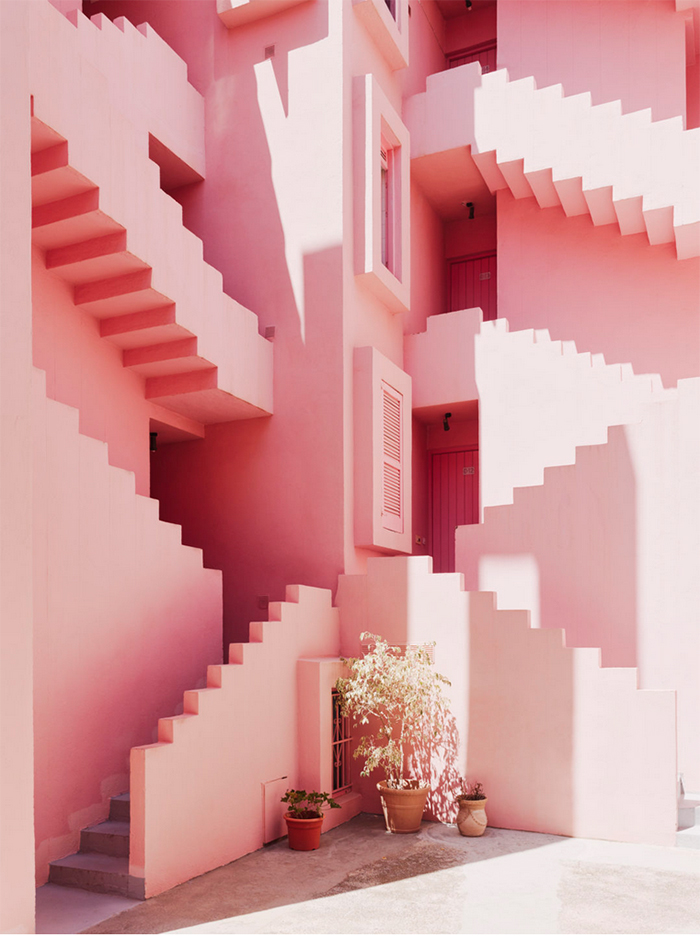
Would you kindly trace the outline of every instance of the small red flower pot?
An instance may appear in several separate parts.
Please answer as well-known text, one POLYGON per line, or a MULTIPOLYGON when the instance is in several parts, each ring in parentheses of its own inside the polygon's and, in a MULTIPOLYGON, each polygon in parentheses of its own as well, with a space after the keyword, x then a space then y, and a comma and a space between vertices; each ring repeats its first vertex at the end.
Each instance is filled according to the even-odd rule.
POLYGON ((320 837, 324 816, 305 819, 296 818, 287 813, 285 817, 288 833, 288 844, 291 849, 303 851, 318 849, 320 845, 320 837))

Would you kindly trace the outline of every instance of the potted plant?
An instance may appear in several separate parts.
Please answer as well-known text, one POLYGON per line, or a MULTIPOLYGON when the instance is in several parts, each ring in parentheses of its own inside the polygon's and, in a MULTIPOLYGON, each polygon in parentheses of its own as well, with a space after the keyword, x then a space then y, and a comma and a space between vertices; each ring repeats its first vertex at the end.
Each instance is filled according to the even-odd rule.
POLYGON ((351 672, 348 677, 339 679, 336 684, 343 714, 353 716, 355 723, 367 727, 353 755, 366 759, 361 775, 368 776, 377 768, 383 769, 387 777, 377 784, 387 827, 390 832, 415 832, 420 829, 422 815, 430 788, 418 778, 409 776, 408 754, 439 741, 449 714, 448 704, 443 695, 443 687, 450 682, 435 671, 428 651, 423 647, 409 647, 404 651, 369 633, 363 633, 360 640, 370 647, 363 657, 343 660, 351 672))
POLYGON ((481 836, 485 831, 487 824, 487 818, 485 810, 487 799, 480 781, 470 785, 463 779, 461 792, 457 794, 455 800, 459 808, 457 819, 457 824, 460 834, 466 836, 481 836))
POLYGON ((321 831, 323 820, 322 807, 326 805, 331 808, 340 808, 340 804, 335 801, 325 792, 321 792, 289 789, 280 800, 288 805, 288 810, 285 816, 288 834, 288 844, 291 849, 306 851, 319 848, 321 831))

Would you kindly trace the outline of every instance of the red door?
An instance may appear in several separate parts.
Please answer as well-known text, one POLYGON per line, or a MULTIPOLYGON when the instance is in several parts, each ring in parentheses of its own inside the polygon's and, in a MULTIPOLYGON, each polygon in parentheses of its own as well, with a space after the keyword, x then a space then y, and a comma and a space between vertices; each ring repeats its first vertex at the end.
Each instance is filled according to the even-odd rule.
POLYGON ((431 453, 430 502, 431 551, 434 572, 455 572, 455 530, 457 526, 479 522, 478 470, 478 448, 458 451, 440 451, 431 453))
POLYGON ((449 311, 453 311, 478 307, 482 308, 484 321, 497 318, 496 265, 496 252, 489 252, 451 261, 448 269, 449 311))

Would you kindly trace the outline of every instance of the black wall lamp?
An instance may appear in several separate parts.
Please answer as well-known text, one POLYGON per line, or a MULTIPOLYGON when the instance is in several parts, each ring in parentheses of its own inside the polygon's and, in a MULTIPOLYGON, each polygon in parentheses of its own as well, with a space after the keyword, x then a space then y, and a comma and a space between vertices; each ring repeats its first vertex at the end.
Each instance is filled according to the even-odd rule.
POLYGON ((471 11, 472 9, 472 0, 465 0, 465 4, 467 11, 471 11))
POLYGON ((157 452, 157 440, 158 432, 149 432, 150 442, 150 452, 157 452))
POLYGON ((443 420, 443 428, 445 432, 450 430, 449 422, 448 421, 452 416, 451 412, 445 412, 443 420))

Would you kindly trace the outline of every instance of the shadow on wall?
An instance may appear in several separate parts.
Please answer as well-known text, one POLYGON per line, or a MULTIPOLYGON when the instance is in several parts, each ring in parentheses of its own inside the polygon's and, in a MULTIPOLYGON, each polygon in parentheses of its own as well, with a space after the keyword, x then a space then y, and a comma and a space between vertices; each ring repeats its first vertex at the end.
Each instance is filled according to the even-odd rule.
POLYGON ((409 763, 412 767, 410 774, 426 779, 431 789, 427 801, 425 819, 445 823, 455 823, 457 814, 457 806, 454 800, 455 793, 460 790, 461 773, 459 769, 459 734, 455 717, 450 713, 439 738, 425 740, 424 744, 414 750, 409 763))
MULTIPOLYGON (((325 157, 307 127, 315 109, 295 104, 324 89, 307 88, 313 61, 328 62, 329 4, 310 3, 228 31, 218 19, 215 0, 183 0, 175 5, 142 0, 113 0, 85 4, 86 13, 103 12, 111 18, 125 15, 135 24, 146 20, 187 63, 190 81, 206 98, 207 179, 169 192, 183 205, 184 224, 203 240, 205 260, 222 272, 225 291, 258 315, 262 334, 268 326, 275 328, 274 417, 208 426, 205 440, 161 446, 152 461, 151 495, 161 501, 161 518, 183 526, 183 543, 203 548, 207 565, 224 570, 224 645, 248 638, 248 622, 267 617, 267 601, 283 597, 286 582, 311 582, 333 589, 342 565, 343 488, 342 427, 336 417, 342 410, 342 324, 336 312, 342 308, 342 254, 332 212, 317 212, 319 230, 311 232, 311 243, 331 245, 310 253, 301 224, 309 217, 308 205, 325 197, 323 173, 300 174, 292 161, 305 138, 310 141, 308 159, 321 160, 325 157)), ((339 146, 334 134, 324 135, 323 147, 339 146)))
POLYGON ((159 500, 162 519, 182 524, 184 544, 203 547, 206 565, 223 570, 224 594, 224 646, 233 641, 247 641, 249 622, 267 618, 265 596, 272 600, 282 598, 287 582, 311 582, 325 588, 334 588, 343 565, 342 544, 343 505, 342 426, 336 415, 342 411, 342 343, 339 335, 340 321, 328 313, 342 303, 342 250, 339 246, 304 257, 304 282, 306 321, 305 341, 295 332, 275 347, 275 414, 272 418, 226 423, 208 427, 205 440, 160 446, 151 466, 151 495, 159 500))
POLYGON ((700 343, 698 339, 697 309, 700 257, 678 261, 674 244, 650 246, 646 233, 621 236, 617 225, 595 226, 587 214, 568 218, 560 207, 540 209, 534 198, 516 199, 508 192, 498 192, 499 315, 508 319, 511 330, 548 328, 553 339, 574 340, 579 351, 604 354, 607 362, 631 363, 635 373, 659 373, 666 388, 674 386, 679 379, 696 376, 700 371, 700 343))
POLYGON ((514 504, 486 509, 484 523, 457 529, 457 569, 464 574, 467 589, 486 589, 498 592, 498 608, 532 609, 532 589, 539 577, 539 627, 565 629, 568 647, 601 647, 604 667, 635 667, 638 663, 637 598, 637 485, 624 427, 610 427, 607 444, 578 448, 576 465, 546 468, 544 485, 515 489, 514 504), (532 575, 513 579, 514 557, 527 556, 532 575))
POLYGON ((503 612, 492 617, 484 613, 484 596, 472 593, 469 597, 470 629, 468 767, 469 778, 482 783, 488 800, 487 811, 490 826, 573 835, 577 810, 574 771, 574 752, 576 727, 574 662, 572 656, 562 652, 558 633, 529 629, 526 614, 520 611, 503 612))

